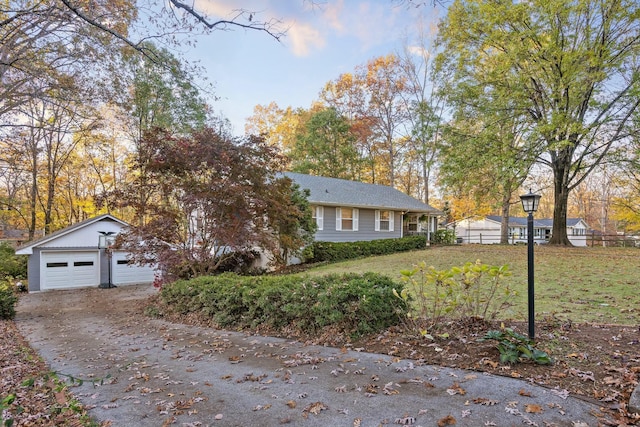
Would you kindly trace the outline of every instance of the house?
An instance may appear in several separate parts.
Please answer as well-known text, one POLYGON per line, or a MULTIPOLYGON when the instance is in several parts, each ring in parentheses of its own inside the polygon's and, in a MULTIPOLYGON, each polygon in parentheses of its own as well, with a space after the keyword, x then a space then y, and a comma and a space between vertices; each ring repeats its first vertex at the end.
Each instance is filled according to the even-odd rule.
POLYGON ((127 257, 127 252, 102 248, 99 242, 102 235, 103 242, 112 239, 128 227, 127 223, 109 214, 105 214, 83 221, 31 242, 17 249, 16 255, 28 255, 28 280, 30 292, 55 289, 63 289, 94 286, 107 287, 111 285, 121 285, 153 282, 155 271, 153 266, 143 266, 131 264, 127 257))
POLYGON ((392 187, 334 178, 322 177, 288 172, 283 174, 288 177, 303 190, 309 190, 310 194, 308 198, 317 226, 315 241, 345 242, 350 241, 363 241, 401 237, 414 234, 422 234, 428 238, 437 228, 437 218, 443 215, 442 212, 392 187))
MULTIPOLYGON (((458 221, 454 224, 456 236, 459 243, 500 244, 501 216, 489 216, 479 219, 466 219, 458 221)), ((570 242, 575 246, 587 246, 587 234, 588 226, 584 220, 577 218, 571 218, 567 220, 567 232, 570 242)), ((511 243, 527 242, 527 217, 509 217, 508 227, 509 241, 511 243)), ((534 219, 534 242, 538 244, 543 244, 548 242, 551 236, 553 221, 552 219, 534 219)))

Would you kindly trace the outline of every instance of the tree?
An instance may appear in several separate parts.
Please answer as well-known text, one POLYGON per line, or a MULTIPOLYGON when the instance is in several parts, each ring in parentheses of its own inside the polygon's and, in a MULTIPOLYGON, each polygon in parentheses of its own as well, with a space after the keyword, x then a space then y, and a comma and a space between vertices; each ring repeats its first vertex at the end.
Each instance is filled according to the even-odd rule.
MULTIPOLYGON (((640 45, 640 5, 633 1, 579 0, 570 2, 546 0, 523 2, 485 2, 477 0, 458 0, 453 3, 440 27, 438 42, 442 50, 439 56, 441 76, 449 75, 456 85, 509 94, 513 103, 508 107, 527 118, 531 128, 530 136, 540 149, 539 161, 553 171, 554 206, 551 244, 569 245, 566 226, 569 193, 587 177, 617 144, 623 143, 634 131, 630 126, 630 119, 640 104, 640 75, 637 61, 640 45)), ((494 109, 499 110, 505 98, 499 95, 494 109)), ((465 99, 470 106, 474 106, 475 99, 465 99)))
POLYGON ((421 30, 418 45, 406 46, 400 58, 402 70, 407 82, 408 89, 405 96, 405 102, 409 111, 408 119, 411 125, 411 133, 410 144, 412 155, 417 161, 417 167, 421 175, 422 198, 425 203, 429 204, 430 194, 430 182, 434 167, 435 169, 438 150, 438 142, 441 132, 442 117, 445 105, 443 95, 438 89, 437 82, 432 80, 433 68, 432 54, 428 51, 427 38, 422 29, 421 30))
POLYGON ((314 114, 305 125, 305 132, 298 135, 295 145, 290 153, 292 171, 323 176, 353 180, 359 175, 362 162, 355 144, 356 137, 351 133, 350 126, 346 118, 342 116, 333 108, 328 108, 314 114))
POLYGON ((141 142, 144 166, 148 173, 146 179, 132 183, 107 199, 114 203, 144 210, 150 219, 144 224, 132 227, 123 240, 123 245, 134 253, 134 259, 140 262, 156 259, 164 272, 170 276, 195 276, 214 272, 231 258, 248 253, 257 247, 274 254, 275 261, 282 261, 308 239, 301 226, 310 223, 308 212, 293 189, 290 179, 278 175, 284 161, 276 150, 257 138, 233 139, 210 128, 206 128, 186 136, 178 136, 160 129, 154 129, 146 133, 141 142), (152 205, 141 206, 139 196, 141 188, 157 196, 151 199, 152 205))
POLYGON ((406 148, 404 142, 407 141, 403 126, 407 123, 409 110, 403 100, 403 96, 408 90, 406 79, 402 72, 400 61, 394 54, 369 60, 367 64, 356 67, 355 74, 347 73, 340 76, 337 80, 326 85, 321 94, 322 99, 328 106, 333 107, 352 122, 356 129, 356 134, 360 136, 358 143, 363 157, 369 160, 371 181, 395 186, 397 170, 401 163, 406 148))
POLYGON ((535 157, 525 143, 526 140, 522 123, 518 122, 518 117, 510 117, 506 114, 493 117, 485 111, 482 117, 460 113, 445 128, 440 151, 440 172, 441 184, 450 188, 456 189, 458 193, 472 195, 476 202, 476 206, 489 205, 500 208, 501 216, 501 227, 500 244, 507 244, 510 211, 513 195, 525 180, 535 157))

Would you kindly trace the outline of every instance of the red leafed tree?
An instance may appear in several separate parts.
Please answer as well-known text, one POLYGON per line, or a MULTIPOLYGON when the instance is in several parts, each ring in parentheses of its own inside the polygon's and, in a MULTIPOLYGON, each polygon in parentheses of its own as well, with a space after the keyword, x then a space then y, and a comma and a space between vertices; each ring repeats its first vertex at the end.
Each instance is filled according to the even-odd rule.
POLYGON ((306 201, 292 185, 291 180, 278 174, 282 169, 283 159, 276 150, 257 137, 235 139, 209 128, 185 136, 175 136, 164 130, 156 129, 146 133, 141 141, 140 155, 134 169, 141 178, 116 195, 110 195, 106 200, 118 200, 119 204, 133 207, 143 218, 124 235, 119 243, 134 254, 134 260, 138 262, 155 259, 168 279, 209 274, 221 269, 231 258, 245 255, 257 249, 265 250, 272 255, 272 261, 280 262, 308 242, 313 230, 303 231, 311 221, 311 214, 306 201), (143 193, 148 197, 140 198, 143 193))

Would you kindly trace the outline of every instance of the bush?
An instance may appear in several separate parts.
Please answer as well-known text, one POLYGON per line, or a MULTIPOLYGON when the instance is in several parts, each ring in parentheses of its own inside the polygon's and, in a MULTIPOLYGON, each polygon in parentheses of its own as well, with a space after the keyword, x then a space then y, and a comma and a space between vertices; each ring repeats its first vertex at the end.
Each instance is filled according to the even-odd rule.
POLYGON ((409 236, 401 238, 351 242, 315 242, 307 248, 303 254, 306 262, 333 262, 375 255, 383 255, 425 248, 426 244, 426 240, 424 236, 409 236))
POLYGON ((0 319, 13 319, 16 313, 15 310, 15 304, 17 303, 18 299, 13 290, 10 282, 0 282, 0 319))
POLYGON ((431 243, 436 244, 443 244, 447 245, 450 244, 454 244, 456 240, 456 235, 454 230, 448 229, 439 229, 431 235, 431 243))
POLYGON ((9 276, 18 279, 25 279, 27 275, 27 256, 16 256, 14 248, 4 241, 0 245, 0 279, 9 276))
POLYGON ((210 319, 221 328, 264 328, 283 333, 294 331, 305 333, 316 333, 328 326, 334 331, 355 337, 380 331, 404 321, 408 307, 406 302, 395 298, 394 289, 402 289, 402 285, 385 276, 370 273, 358 274, 333 275, 322 277, 297 276, 293 275, 244 277, 229 273, 216 276, 201 277, 193 280, 175 282, 164 286, 161 291, 161 299, 166 309, 181 314, 192 313, 210 319))
POLYGON ((402 279, 407 285, 402 292, 396 292, 396 296, 405 301, 413 301, 414 311, 410 313, 412 318, 430 327, 438 325, 446 317, 493 319, 501 312, 511 305, 511 298, 517 293, 505 282, 505 278, 511 275, 507 265, 499 266, 493 266, 482 264, 479 260, 474 263, 469 262, 461 267, 453 267, 448 270, 438 270, 433 267, 428 267, 424 261, 411 270, 401 270, 402 279))

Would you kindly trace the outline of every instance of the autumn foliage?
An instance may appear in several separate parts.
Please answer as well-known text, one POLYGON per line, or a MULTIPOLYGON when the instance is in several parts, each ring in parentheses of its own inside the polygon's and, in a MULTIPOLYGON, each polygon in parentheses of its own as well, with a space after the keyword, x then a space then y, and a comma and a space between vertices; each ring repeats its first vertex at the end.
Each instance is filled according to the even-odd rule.
POLYGON ((209 127, 187 136, 177 136, 159 128, 147 132, 140 142, 139 155, 134 166, 136 177, 131 184, 121 190, 104 195, 104 199, 109 205, 121 207, 127 206, 135 210, 138 221, 119 243, 134 254, 134 260, 140 263, 155 259, 167 278, 192 277, 215 272, 235 258, 262 250, 270 254, 272 262, 281 263, 304 244, 310 235, 303 230, 311 224, 310 212, 305 204, 306 200, 293 186, 289 179, 279 175, 284 161, 276 151, 258 138, 234 139, 209 127))

